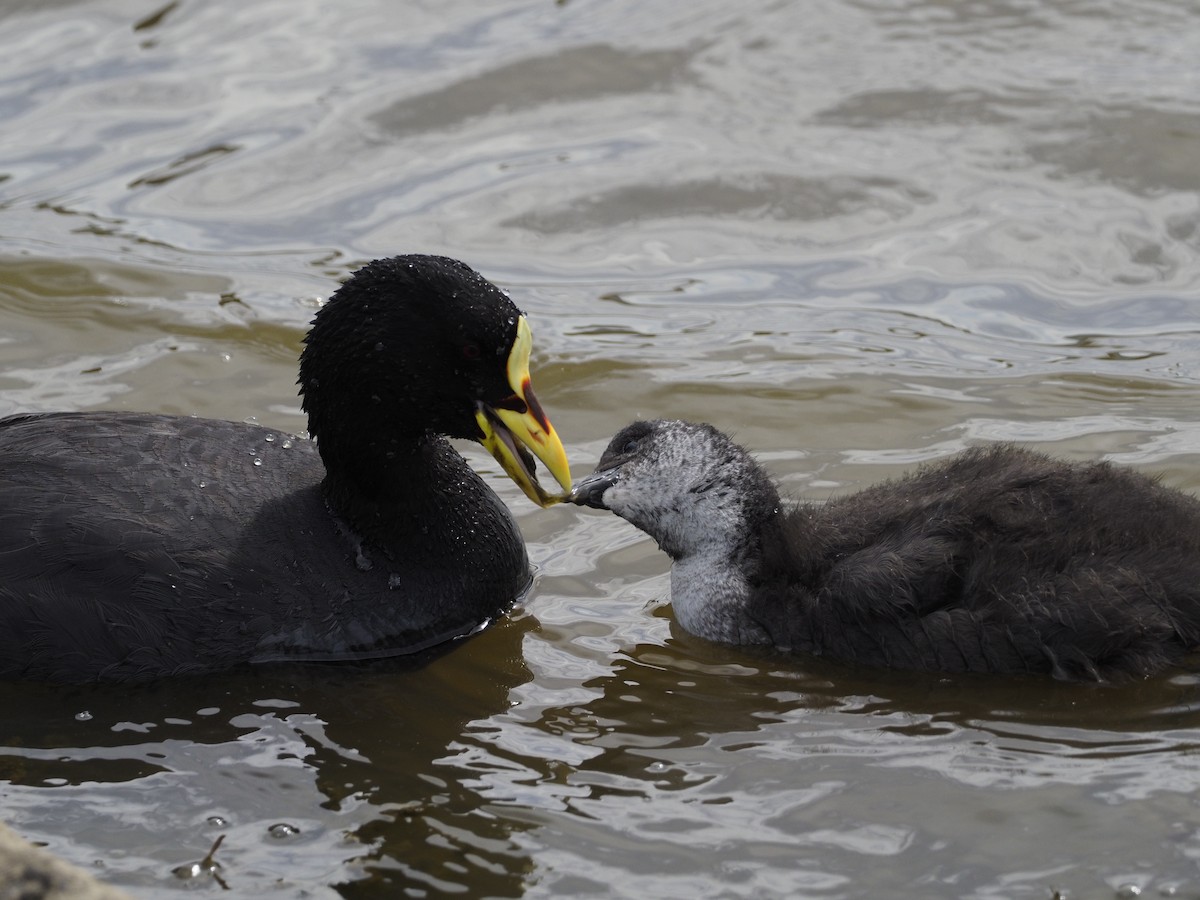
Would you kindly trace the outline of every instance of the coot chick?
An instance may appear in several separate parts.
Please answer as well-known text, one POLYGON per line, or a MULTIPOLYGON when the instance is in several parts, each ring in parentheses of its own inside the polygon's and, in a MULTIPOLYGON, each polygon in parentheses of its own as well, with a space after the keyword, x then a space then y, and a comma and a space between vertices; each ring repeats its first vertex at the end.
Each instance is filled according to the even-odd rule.
POLYGON ((570 498, 578 504, 611 510, 654 538, 672 560, 671 600, 681 628, 719 643, 759 645, 872 666, 947 672, 1046 673, 1066 680, 1119 680, 1150 675, 1178 661, 1200 643, 1200 501, 1133 471, 1103 463, 1075 465, 1005 444, 974 448, 909 475, 821 505, 806 503, 785 510, 773 481, 746 451, 712 426, 662 420, 633 423, 614 436, 593 474, 577 482, 570 498))
POLYGON ((530 585, 530 569, 520 532, 506 507, 450 444, 446 437, 480 440, 535 503, 555 502, 537 482, 531 450, 566 489, 570 481, 565 451, 529 385, 530 331, 526 319, 506 295, 460 261, 415 255, 375 261, 356 272, 316 314, 301 355, 299 384, 313 442, 248 424, 174 416, 113 412, 19 415, 0 420, 0 677, 63 681, 145 678, 220 670, 244 662, 363 659, 415 653, 472 632, 503 612, 530 585))

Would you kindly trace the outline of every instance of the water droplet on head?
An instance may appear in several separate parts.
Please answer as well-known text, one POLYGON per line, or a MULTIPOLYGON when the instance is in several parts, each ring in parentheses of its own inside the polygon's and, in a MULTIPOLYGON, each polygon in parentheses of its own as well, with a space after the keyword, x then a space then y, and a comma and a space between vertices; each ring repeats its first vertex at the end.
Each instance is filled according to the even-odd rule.
POLYGON ((290 449, 293 445, 293 441, 289 438, 285 438, 280 445, 284 449, 290 449))
POLYGON ((262 459, 260 458, 255 458, 253 461, 253 465, 256 467, 260 467, 262 464, 262 459))
POLYGON ((383 342, 377 342, 374 347, 375 352, 381 352, 384 350, 384 346, 383 342))
POLYGON ((274 442, 276 438, 274 434, 269 434, 264 437, 264 441, 269 443, 274 442))

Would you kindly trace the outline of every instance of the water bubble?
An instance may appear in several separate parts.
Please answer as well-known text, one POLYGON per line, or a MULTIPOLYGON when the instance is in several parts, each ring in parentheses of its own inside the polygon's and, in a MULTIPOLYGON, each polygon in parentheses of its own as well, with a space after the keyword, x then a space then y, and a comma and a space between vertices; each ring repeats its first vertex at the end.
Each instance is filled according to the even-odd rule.
POLYGON ((267 830, 269 836, 276 839, 283 840, 294 838, 300 834, 300 829, 290 824, 281 822, 269 826, 267 830))
POLYGON ((229 821, 219 815, 214 815, 207 818, 206 822, 209 826, 218 828, 227 827, 229 821))
POLYGON ((92 721, 93 716, 90 711, 84 710, 75 714, 75 720, 81 722, 92 721))
POLYGON ((1132 883, 1128 883, 1122 885, 1117 888, 1116 895, 1121 900, 1130 900, 1142 896, 1142 890, 1140 886, 1132 883))
POLYGON ((223 833, 215 841, 205 857, 199 862, 180 865, 172 870, 173 875, 179 879, 187 881, 205 878, 212 878, 223 889, 228 890, 228 886, 220 876, 221 865, 214 858, 216 852, 225 838, 223 833))

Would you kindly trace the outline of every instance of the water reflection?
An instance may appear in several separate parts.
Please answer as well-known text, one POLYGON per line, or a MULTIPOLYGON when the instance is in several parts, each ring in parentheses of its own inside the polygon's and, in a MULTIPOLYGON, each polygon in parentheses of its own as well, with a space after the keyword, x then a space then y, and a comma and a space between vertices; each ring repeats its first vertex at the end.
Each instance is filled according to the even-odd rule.
MULTIPOLYGON (((533 896, 574 894, 636 884, 666 897, 701 888, 696 872, 711 872, 710 853, 722 859, 722 882, 758 894, 799 890, 821 895, 847 890, 853 870, 854 891, 891 889, 885 875, 860 872, 865 859, 893 858, 900 869, 942 882, 954 871, 988 895, 1018 888, 1048 890, 1054 871, 1069 871, 1075 840, 1055 838, 1058 863, 1023 872, 998 848, 990 853, 977 843, 995 823, 1016 819, 1056 830, 1069 823, 1081 843, 1109 839, 1122 829, 1117 816, 1093 820, 1080 804, 1117 805, 1167 794, 1184 800, 1200 786, 1200 767, 1190 763, 1200 739, 1200 685, 1189 675, 1120 688, 1051 684, 1036 679, 952 678, 927 674, 869 672, 814 660, 786 660, 741 653, 676 633, 672 639, 631 646, 611 659, 608 673, 553 690, 540 678, 524 686, 527 706, 488 719, 493 741, 445 761, 471 758, 479 791, 495 810, 538 826, 517 840, 533 850, 533 896), (929 792, 943 798, 935 817, 912 817, 929 792), (733 858, 723 851, 732 841, 739 849, 733 858)), ((543 649, 530 637, 525 652, 538 661, 543 649)), ((1182 834, 1194 848, 1200 834, 1182 834)))
POLYGON ((390 671, 382 665, 355 670, 343 666, 271 668, 214 678, 182 679, 147 685, 61 689, 0 684, 7 733, 20 737, 0 752, 0 777, 7 821, 28 836, 46 839, 53 850, 63 845, 52 823, 73 820, 72 840, 89 843, 102 875, 125 886, 159 890, 172 869, 201 857, 218 835, 226 835, 215 857, 223 880, 240 895, 291 885, 313 897, 317 885, 342 885, 347 896, 380 896, 413 886, 459 889, 465 883, 486 883, 494 896, 518 896, 521 866, 508 836, 515 823, 475 823, 466 835, 454 823, 473 814, 482 801, 466 783, 469 773, 433 772, 432 762, 475 721, 506 707, 508 692, 527 676, 517 651, 526 626, 512 621, 419 672, 390 671))

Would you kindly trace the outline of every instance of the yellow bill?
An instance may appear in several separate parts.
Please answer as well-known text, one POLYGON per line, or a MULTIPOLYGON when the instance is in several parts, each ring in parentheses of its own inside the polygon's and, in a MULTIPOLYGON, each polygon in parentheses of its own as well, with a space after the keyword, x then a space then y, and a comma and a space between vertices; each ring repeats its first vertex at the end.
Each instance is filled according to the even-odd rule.
POLYGON ((544 508, 561 501, 571 488, 569 465, 564 447, 532 390, 529 370, 532 336, 526 318, 522 316, 518 319, 516 336, 507 361, 507 379, 515 393, 496 404, 478 403, 476 419, 482 434, 481 443, 501 465, 506 473, 532 501, 544 508), (563 489, 562 494, 551 494, 541 487, 536 477, 533 456, 540 460, 563 489))

